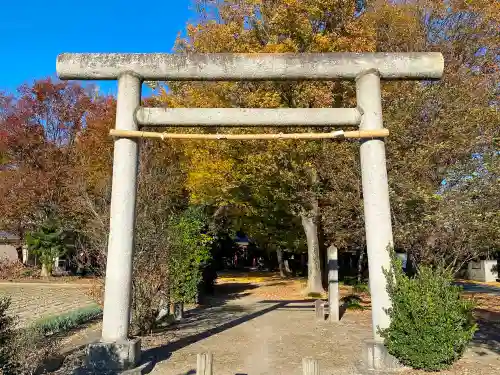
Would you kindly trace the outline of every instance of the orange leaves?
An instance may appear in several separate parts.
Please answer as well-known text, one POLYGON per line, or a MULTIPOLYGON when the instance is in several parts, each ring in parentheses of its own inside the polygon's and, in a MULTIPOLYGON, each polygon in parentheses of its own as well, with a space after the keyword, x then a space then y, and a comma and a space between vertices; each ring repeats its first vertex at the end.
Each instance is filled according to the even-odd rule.
POLYGON ((2 109, 0 113, 0 130, 4 135, 2 139, 2 163, 6 162, 9 170, 5 172, 0 180, 0 190, 5 192, 2 196, 1 206, 10 208, 3 214, 3 227, 17 229, 17 226, 34 225, 49 207, 61 214, 76 208, 72 197, 81 196, 81 191, 74 190, 78 181, 92 173, 88 170, 98 167, 99 173, 94 181, 100 181, 104 175, 101 171, 109 172, 111 168, 110 158, 100 151, 109 139, 107 132, 108 126, 103 126, 102 122, 114 122, 114 101, 94 97, 85 89, 74 83, 54 82, 50 79, 44 79, 36 82, 31 86, 25 85, 19 89, 20 94, 17 98, 9 100, 2 99, 2 109), (111 118, 105 118, 107 111, 111 118))

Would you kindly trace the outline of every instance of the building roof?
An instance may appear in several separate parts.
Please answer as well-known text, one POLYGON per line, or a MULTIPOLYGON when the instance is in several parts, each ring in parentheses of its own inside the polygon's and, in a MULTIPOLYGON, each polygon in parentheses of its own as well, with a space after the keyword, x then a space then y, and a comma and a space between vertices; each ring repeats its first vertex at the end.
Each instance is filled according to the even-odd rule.
POLYGON ((243 236, 236 236, 236 238, 234 240, 236 244, 241 245, 249 245, 249 238, 245 235, 243 236))
POLYGON ((5 231, 0 231, 0 243, 8 243, 17 242, 20 240, 19 236, 16 235, 5 231))

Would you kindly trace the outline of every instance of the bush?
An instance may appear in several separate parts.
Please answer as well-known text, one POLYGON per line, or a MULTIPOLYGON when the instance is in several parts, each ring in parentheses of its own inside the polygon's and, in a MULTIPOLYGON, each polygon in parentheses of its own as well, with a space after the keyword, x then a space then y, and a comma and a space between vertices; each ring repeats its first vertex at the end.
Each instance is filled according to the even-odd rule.
MULTIPOLYGON (((172 302, 179 303, 193 303, 198 301, 200 286, 203 282, 203 269, 210 266, 212 260, 211 251, 211 245, 214 239, 213 235, 207 231, 207 227, 208 219, 203 207, 191 206, 173 220, 169 229, 169 238, 172 249, 170 256, 169 268, 170 278, 170 295, 172 302)), ((211 275, 208 271, 206 275, 209 283, 215 282, 215 275, 211 275)), ((209 290, 211 285, 206 285, 209 290)))
POLYGON ((58 344, 57 337, 47 337, 42 330, 37 327, 29 327, 29 328, 17 330, 13 344, 14 349, 16 354, 14 359, 17 372, 7 373, 4 375, 33 374, 37 374, 42 372, 41 370, 48 361, 56 356, 58 352, 58 344))
POLYGON ((11 261, 0 259, 0 280, 9 280, 18 279, 24 277, 25 272, 30 269, 24 266, 21 262, 17 261, 11 261))
POLYGON ((473 319, 472 311, 474 306, 473 302, 462 298, 460 288, 452 284, 453 278, 451 272, 439 267, 433 269, 429 267, 421 267, 413 279, 406 276, 402 270, 401 261, 392 253, 392 269, 385 274, 388 281, 388 291, 392 301, 392 307, 388 312, 391 318, 391 323, 388 329, 380 331, 390 354, 394 356, 404 365, 419 369, 430 370, 434 371, 446 368, 462 356, 477 327, 473 319))
POLYGON ((10 305, 10 299, 1 297, 0 300, 0 373, 3 374, 3 373, 8 374, 12 369, 13 365, 12 361, 13 353, 12 343, 14 334, 13 330, 14 326, 14 319, 8 315, 7 316, 7 311, 10 305))
POLYGON ((346 309, 355 310, 362 310, 366 309, 361 305, 362 300, 360 296, 353 294, 352 294, 341 298, 341 302, 342 302, 346 309))
POLYGON ((48 339, 41 330, 35 327, 24 329, 14 329, 15 322, 15 318, 7 315, 7 310, 10 304, 10 300, 6 298, 0 298, 0 374, 5 375, 32 374, 39 370, 43 363, 55 353, 55 341, 48 339))

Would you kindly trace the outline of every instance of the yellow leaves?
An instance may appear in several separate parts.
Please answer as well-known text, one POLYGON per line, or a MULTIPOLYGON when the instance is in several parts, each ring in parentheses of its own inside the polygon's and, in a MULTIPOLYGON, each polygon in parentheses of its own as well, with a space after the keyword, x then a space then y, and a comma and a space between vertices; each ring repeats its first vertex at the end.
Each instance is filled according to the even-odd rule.
POLYGON ((237 83, 231 82, 205 82, 203 83, 192 83, 188 84, 180 83, 175 83, 171 84, 172 92, 167 92, 163 89, 160 93, 160 100, 166 107, 175 108, 188 107, 209 108, 228 107, 229 106, 227 95, 237 87, 237 83))
MULTIPOLYGON (((227 0, 219 3, 217 19, 206 20, 198 25, 189 25, 185 46, 191 51, 201 52, 270 53, 303 52, 326 52, 419 51, 428 49, 429 26, 422 22, 424 11, 431 12, 435 20, 446 15, 446 5, 433 1, 396 2, 374 1, 362 15, 355 15, 355 1, 333 0, 276 0, 272 1, 250 0, 227 0)), ((184 142, 182 146, 187 157, 188 187, 194 200, 230 199, 230 190, 251 178, 265 184, 266 176, 278 184, 297 184, 292 180, 304 171, 302 161, 331 157, 332 164, 338 163, 339 173, 344 173, 338 159, 349 160, 350 147, 316 142, 274 142, 202 143, 184 142)), ((346 82, 291 82, 209 83, 171 83, 171 93, 161 92, 161 99, 168 107, 350 107, 356 105, 353 84, 346 82)), ((407 165, 410 158, 408 151, 414 152, 413 158, 418 159, 417 164, 428 165, 431 156, 415 143, 435 144, 435 152, 449 147, 449 142, 440 147, 439 142, 447 135, 456 142, 454 135, 467 129, 446 130, 444 117, 432 113, 434 127, 428 130, 418 124, 425 103, 432 103, 431 87, 399 82, 384 85, 384 108, 387 124, 398 136, 389 140, 395 164, 407 165)), ((485 113, 468 109, 467 103, 455 99, 456 106, 467 110, 461 111, 448 102, 447 107, 458 116, 479 124, 485 113)), ((488 16, 498 11, 485 0, 475 2, 462 2, 479 9, 488 16)), ((459 82, 463 74, 457 70, 456 77, 447 73, 447 81, 455 80, 459 82)), ((416 175, 429 172, 426 168, 413 168, 416 175)), ((276 132, 274 128, 266 128, 263 132, 276 132)), ((461 2, 451 0, 455 7, 461 2)), ((410 173, 400 168, 401 173, 410 173)), ((230 132, 241 131, 231 128, 230 132)), ((476 87, 483 89, 479 82, 476 87)))
POLYGON ((297 46, 294 44, 290 38, 285 39, 282 43, 269 43, 264 46, 261 51, 263 53, 296 53, 298 50, 297 46))
POLYGON ((364 20, 371 29, 377 44, 378 51, 405 52, 424 49, 423 45, 415 47, 416 43, 422 42, 426 40, 426 36, 423 32, 420 11, 417 5, 409 4, 393 4, 388 2, 384 2, 365 14, 364 20))
POLYGON ((217 144, 212 142, 208 143, 190 142, 185 145, 185 153, 188 158, 186 165, 187 175, 186 187, 190 193, 191 200, 196 203, 207 202, 219 202, 231 199, 228 194, 230 189, 235 185, 232 181, 232 176, 231 172, 234 165, 232 160, 217 152, 217 144))
POLYGON ((190 46, 190 49, 200 53, 223 53, 227 52, 240 53, 248 53, 255 52, 255 41, 250 38, 248 31, 245 30, 243 22, 231 22, 222 24, 213 22, 197 25, 188 25, 188 40, 183 41, 183 44, 190 46))
POLYGON ((330 37, 324 34, 314 34, 313 37, 311 46, 311 50, 315 51, 316 52, 332 52, 332 42, 330 37))
POLYGON ((281 106, 281 97, 279 92, 269 90, 265 90, 265 88, 258 88, 257 90, 251 91, 248 94, 245 99, 247 107, 252 108, 277 108, 281 106))

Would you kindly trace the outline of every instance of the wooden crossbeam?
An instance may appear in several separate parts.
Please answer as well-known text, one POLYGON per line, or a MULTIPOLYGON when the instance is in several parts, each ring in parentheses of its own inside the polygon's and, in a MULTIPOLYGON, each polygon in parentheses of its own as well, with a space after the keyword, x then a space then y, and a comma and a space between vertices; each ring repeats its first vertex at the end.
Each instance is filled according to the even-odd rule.
POLYGON ((169 133, 123 130, 112 129, 109 134, 114 137, 131 138, 159 138, 163 140, 168 139, 214 140, 261 140, 284 139, 307 139, 311 140, 320 139, 366 139, 387 137, 390 134, 388 129, 346 131, 337 131, 326 133, 284 133, 262 134, 197 134, 175 133, 169 133))

